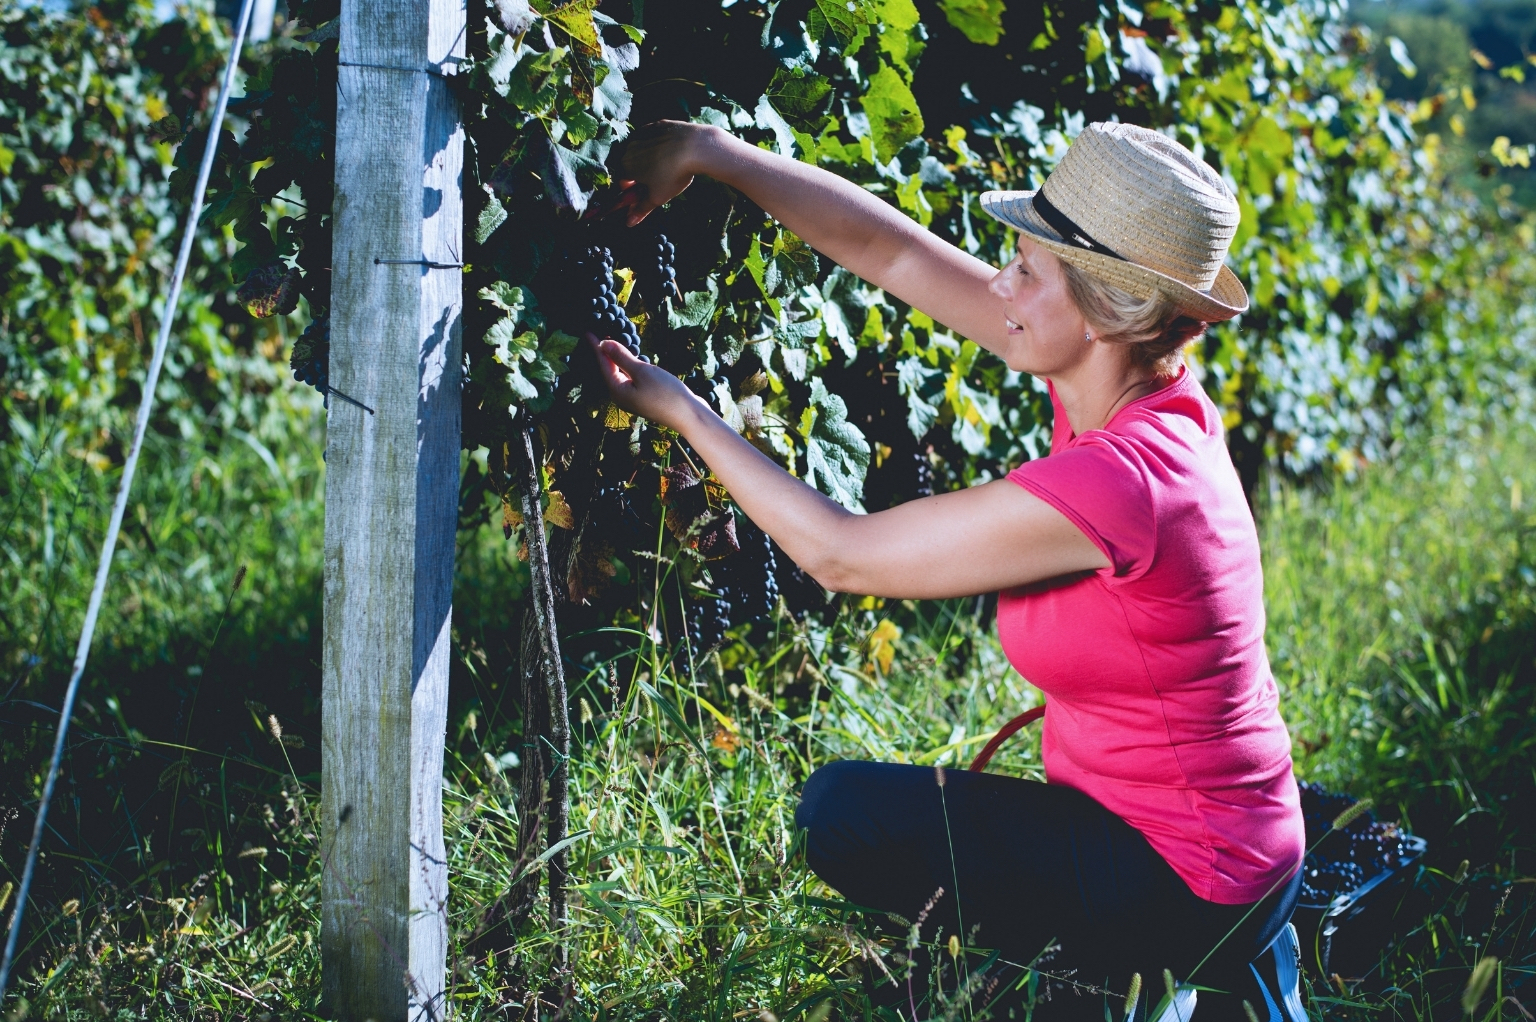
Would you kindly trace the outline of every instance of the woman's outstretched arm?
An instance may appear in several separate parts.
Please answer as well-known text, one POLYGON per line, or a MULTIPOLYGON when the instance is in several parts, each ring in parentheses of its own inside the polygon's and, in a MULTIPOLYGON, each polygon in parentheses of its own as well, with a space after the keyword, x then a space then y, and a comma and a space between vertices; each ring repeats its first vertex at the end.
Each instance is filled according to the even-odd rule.
POLYGON ((704 174, 738 189, 824 256, 990 350, 1001 351, 1007 334, 1002 303, 986 287, 997 270, 935 235, 864 189, 830 172, 753 146, 716 127, 664 120, 635 131, 624 155, 629 223, 633 224, 686 188, 696 174, 704 174))
POLYGON ((1104 554, 1058 511, 1011 482, 1000 481, 905 503, 895 508, 868 515, 853 514, 787 472, 733 431, 713 410, 666 371, 635 359, 621 343, 593 340, 613 398, 623 408, 678 431, 688 440, 751 520, 776 540, 794 561, 830 590, 886 597, 930 599, 982 594, 1109 566, 1104 554))

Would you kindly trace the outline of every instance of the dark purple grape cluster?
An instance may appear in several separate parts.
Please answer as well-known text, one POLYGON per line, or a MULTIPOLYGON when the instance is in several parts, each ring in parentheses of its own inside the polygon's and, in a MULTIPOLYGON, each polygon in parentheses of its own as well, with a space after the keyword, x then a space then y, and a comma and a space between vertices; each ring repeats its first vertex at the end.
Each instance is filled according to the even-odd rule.
POLYGON ((740 551, 711 566, 711 572, 718 584, 722 596, 730 603, 732 625, 739 625, 760 620, 771 614, 777 605, 779 592, 776 576, 777 561, 771 539, 748 519, 738 521, 737 534, 740 551))
POLYGON ((589 331, 602 338, 621 340, 635 356, 640 354, 640 338, 637 329, 620 304, 614 288, 614 261, 611 249, 602 245, 590 245, 577 258, 575 267, 581 293, 586 296, 583 312, 587 321, 583 332, 589 331))
POLYGON ((676 283, 675 256, 675 247, 665 234, 658 232, 655 237, 655 288, 653 292, 655 304, 659 307, 661 300, 667 297, 681 298, 676 283))
POLYGON ((296 380, 314 387, 323 394, 328 394, 329 317, 323 317, 312 322, 295 342, 290 359, 290 367, 296 380))
POLYGON ((706 401, 717 414, 722 414, 720 398, 716 388, 724 377, 708 378, 700 369, 695 369, 683 378, 684 385, 692 392, 706 401))
POLYGON ((727 600, 712 596, 707 596, 701 599, 690 601, 686 604, 687 612, 686 624, 691 653, 695 660, 718 647, 723 641, 727 630, 731 625, 731 604, 727 600))
POLYGON ((1396 823, 1379 822, 1371 812, 1363 813, 1342 831, 1330 832, 1332 820, 1357 801, 1353 796, 1332 793, 1315 784, 1300 782, 1301 803, 1309 847, 1316 846, 1304 862, 1301 898, 1302 904, 1325 905, 1338 896, 1355 890, 1371 878, 1401 865, 1410 855, 1405 834, 1396 823))
POLYGON ((1303 878, 1299 900, 1302 904, 1317 905, 1328 905, 1335 897, 1357 890, 1368 878, 1363 868, 1351 860, 1318 860, 1315 855, 1308 860, 1303 878))

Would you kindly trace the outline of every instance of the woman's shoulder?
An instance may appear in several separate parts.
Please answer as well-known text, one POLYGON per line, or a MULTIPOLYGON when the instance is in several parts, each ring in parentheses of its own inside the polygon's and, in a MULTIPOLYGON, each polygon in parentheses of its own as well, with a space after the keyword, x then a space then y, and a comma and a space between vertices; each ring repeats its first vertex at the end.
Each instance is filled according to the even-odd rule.
POLYGON ((1104 427, 1110 433, 1175 433, 1181 436, 1191 433, 1221 440, 1223 432, 1220 413, 1190 368, 1185 365, 1177 377, 1161 388, 1126 405, 1104 427))
POLYGON ((1205 465, 1215 468, 1226 460, 1225 433, 1220 412, 1189 369, 1185 368, 1179 377, 1157 391, 1125 406, 1101 429, 1088 431, 1075 439, 1076 444, 1101 444, 1120 449, 1127 459, 1157 465, 1173 463, 1195 468, 1205 465))

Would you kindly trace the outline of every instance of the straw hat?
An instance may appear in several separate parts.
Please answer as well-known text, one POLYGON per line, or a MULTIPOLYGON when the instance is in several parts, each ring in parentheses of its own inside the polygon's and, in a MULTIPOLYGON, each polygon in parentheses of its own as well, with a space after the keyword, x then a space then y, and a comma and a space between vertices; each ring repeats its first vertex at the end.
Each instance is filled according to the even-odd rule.
POLYGON ((1167 294, 1188 314, 1208 322, 1227 320, 1247 310, 1249 302, 1245 287, 1223 263, 1240 219, 1238 203, 1219 176, 1178 142, 1152 130, 1123 123, 1093 123, 1083 130, 1038 191, 988 191, 981 196, 981 207, 993 217, 1024 232, 1062 260, 1141 299, 1167 294))

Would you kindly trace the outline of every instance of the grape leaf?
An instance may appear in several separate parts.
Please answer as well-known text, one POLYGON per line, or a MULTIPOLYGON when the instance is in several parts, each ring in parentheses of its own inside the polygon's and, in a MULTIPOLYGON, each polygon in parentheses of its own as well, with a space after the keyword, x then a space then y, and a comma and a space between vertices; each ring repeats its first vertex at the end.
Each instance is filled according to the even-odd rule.
POLYGON ((1256 195, 1267 195, 1273 192, 1275 179, 1288 165, 1292 155, 1293 143, 1291 136, 1270 117, 1263 116, 1256 119, 1243 136, 1242 152, 1247 164, 1247 179, 1250 191, 1256 195))
POLYGON ((515 324, 524 307, 524 296, 521 288, 512 286, 498 280, 490 286, 480 289, 479 297, 490 302, 509 315, 515 324))
POLYGON ((602 53, 602 45, 593 16, 593 11, 598 5, 598 0, 574 0, 544 15, 547 20, 567 33, 578 49, 588 56, 599 57, 602 53))
POLYGON ((897 363, 897 382, 899 392, 906 398, 908 405, 907 425, 915 438, 922 439, 938 420, 939 410, 936 401, 942 399, 944 375, 941 370, 925 367, 919 358, 909 357, 897 363))
POLYGON ((498 22, 506 33, 515 38, 522 36, 532 24, 534 17, 527 0, 494 0, 492 6, 498 22))
POLYGON ((807 26, 813 38, 821 38, 829 28, 842 44, 845 56, 855 54, 869 34, 871 19, 868 0, 816 0, 807 19, 807 26))
POLYGON ((555 143, 541 132, 536 132, 533 145, 537 154, 540 175, 544 182, 546 195, 557 209, 573 211, 578 214, 584 212, 593 190, 582 185, 581 176, 590 178, 607 172, 601 161, 555 143))
POLYGON ((963 33, 970 42, 995 46, 1004 33, 1002 18, 1004 11, 1003 0, 939 0, 948 23, 963 33))
POLYGON ((500 201, 492 195, 489 200, 479 214, 473 236, 476 244, 483 244, 490 236, 508 217, 506 210, 500 201))
POLYGON ((717 292, 712 278, 707 281, 709 289, 705 291, 692 291, 685 294, 681 306, 674 303, 668 314, 668 325, 674 329, 691 327, 696 328, 708 328, 713 318, 716 306, 717 292))
POLYGON ((792 124, 799 124, 803 129, 809 126, 807 122, 818 114, 824 112, 826 98, 832 91, 831 82, 825 77, 798 65, 793 68, 778 67, 764 94, 775 109, 792 124))
POLYGON ((775 146, 779 154, 795 158, 797 145, 803 159, 815 154, 815 140, 806 133, 796 131, 772 104, 766 94, 759 98, 758 104, 754 112, 755 123, 758 128, 774 132, 775 146))
POLYGON ((820 287, 820 302, 811 302, 817 308, 829 339, 835 341, 849 360, 856 356, 857 336, 868 322, 870 306, 880 300, 856 276, 840 267, 835 267, 820 287))
POLYGON ((561 331, 555 330, 546 337, 541 349, 543 357, 553 359, 562 359, 570 355, 576 348, 579 342, 575 336, 561 331))
POLYGON ((553 106, 559 92, 554 73, 566 56, 566 48, 559 47, 545 52, 527 50, 508 76, 501 90, 503 95, 519 109, 532 114, 541 114, 553 106))
POLYGON ((484 341, 495 349, 494 360, 503 365, 514 369, 521 363, 531 362, 538 356, 538 336, 530 331, 520 334, 516 333, 517 321, 515 316, 507 316, 492 325, 486 332, 484 341))
POLYGON ((297 269, 290 268, 279 262, 274 262, 258 268, 251 272, 237 291, 236 299, 253 316, 260 318, 289 314, 296 308, 299 296, 300 275, 297 269))
POLYGON ((862 432, 847 419, 847 407, 843 398, 829 392, 819 377, 811 380, 811 404, 814 414, 809 430, 804 433, 807 449, 806 481, 851 510, 862 510, 860 502, 864 480, 870 461, 870 448, 862 432))
POLYGON ((819 262, 813 250, 801 239, 786 230, 781 230, 773 245, 773 253, 764 270, 764 286, 771 296, 787 294, 815 281, 819 271, 819 262))
MULTIPOLYGON (((592 111, 596 116, 616 122, 622 122, 628 119, 632 106, 632 97, 621 69, 612 68, 593 91, 592 111)), ((634 49, 632 45, 622 49, 634 49)))
MULTIPOLYGON (((883 28, 879 37, 881 50, 901 72, 909 83, 912 78, 912 70, 907 60, 914 48, 913 30, 919 24, 920 16, 912 0, 878 0, 878 20, 883 28)), ((920 52, 921 42, 918 46, 920 52)))
POLYGON ((904 145, 921 135, 924 124, 916 99, 901 74, 883 61, 878 71, 871 75, 869 89, 860 101, 868 119, 877 157, 882 164, 889 162, 904 145))
POLYGON ((567 575, 566 584, 571 601, 578 604, 586 604, 602 594, 617 573, 613 560, 615 550, 609 542, 596 536, 597 530, 584 529, 567 575))

